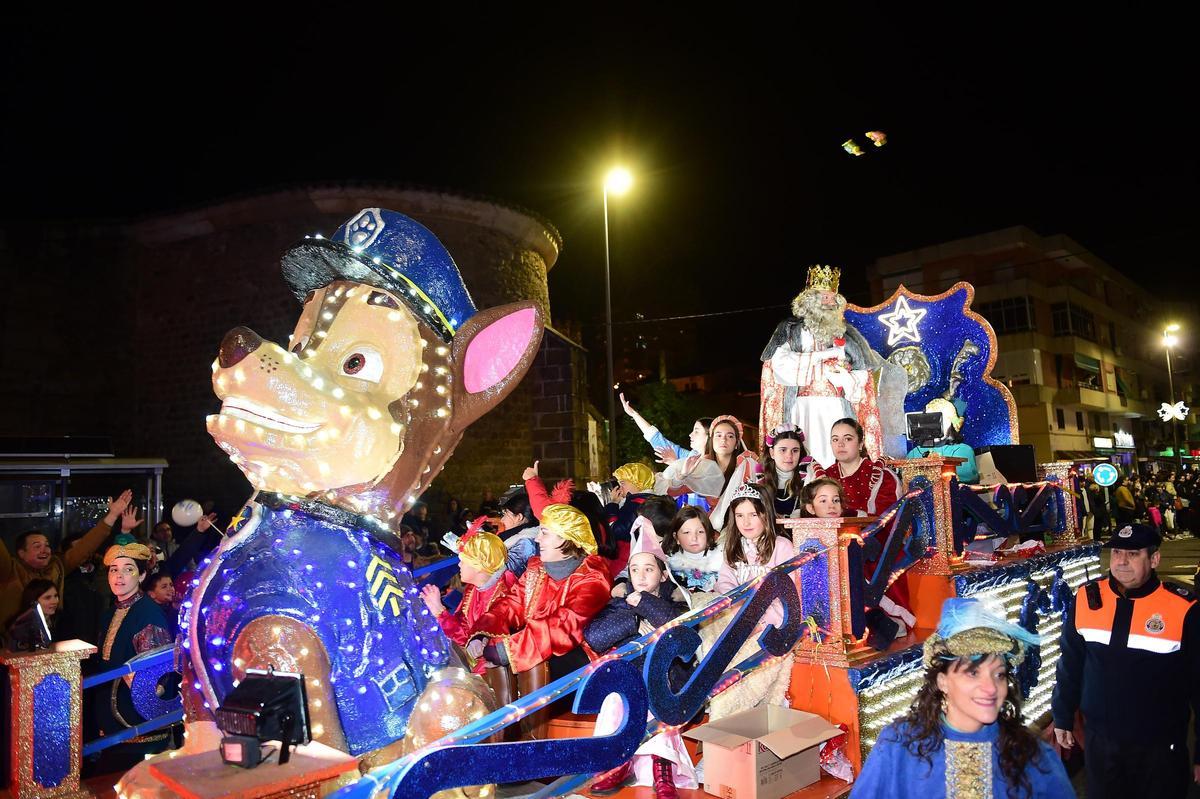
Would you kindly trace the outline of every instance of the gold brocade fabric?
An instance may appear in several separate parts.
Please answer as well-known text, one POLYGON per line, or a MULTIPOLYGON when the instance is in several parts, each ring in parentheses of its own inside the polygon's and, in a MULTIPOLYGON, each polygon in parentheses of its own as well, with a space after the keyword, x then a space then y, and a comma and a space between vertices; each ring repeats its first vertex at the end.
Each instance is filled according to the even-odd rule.
POLYGON ((968 742, 945 740, 946 760, 945 776, 947 799, 989 799, 992 795, 992 744, 988 742, 968 742))
POLYGON ((118 607, 115 612, 107 631, 105 637, 102 650, 102 656, 105 661, 109 660, 111 651, 116 635, 129 611, 131 604, 124 607, 118 607))

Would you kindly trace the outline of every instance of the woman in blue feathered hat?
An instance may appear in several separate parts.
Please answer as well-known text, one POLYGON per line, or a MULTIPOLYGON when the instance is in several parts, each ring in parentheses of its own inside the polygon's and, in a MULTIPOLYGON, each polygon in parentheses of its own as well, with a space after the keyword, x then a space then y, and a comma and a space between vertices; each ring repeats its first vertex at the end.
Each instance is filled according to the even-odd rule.
POLYGON ((870 797, 1012 797, 1075 797, 1061 760, 1048 745, 1035 739, 1021 718, 1021 696, 1012 676, 1030 648, 1040 645, 1039 637, 989 611, 979 600, 951 598, 944 603, 938 629, 924 643, 925 680, 907 715, 885 728, 874 746, 851 793, 851 799, 870 797))

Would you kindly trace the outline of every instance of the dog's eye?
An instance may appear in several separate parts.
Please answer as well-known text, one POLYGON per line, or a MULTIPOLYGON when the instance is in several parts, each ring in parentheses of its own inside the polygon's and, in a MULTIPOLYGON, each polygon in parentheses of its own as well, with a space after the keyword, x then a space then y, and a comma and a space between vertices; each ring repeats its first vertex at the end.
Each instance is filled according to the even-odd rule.
POLYGON ((365 348, 361 348, 354 351, 344 359, 342 366, 342 372, 357 379, 373 382, 378 382, 382 376, 383 367, 382 358, 378 352, 365 348))

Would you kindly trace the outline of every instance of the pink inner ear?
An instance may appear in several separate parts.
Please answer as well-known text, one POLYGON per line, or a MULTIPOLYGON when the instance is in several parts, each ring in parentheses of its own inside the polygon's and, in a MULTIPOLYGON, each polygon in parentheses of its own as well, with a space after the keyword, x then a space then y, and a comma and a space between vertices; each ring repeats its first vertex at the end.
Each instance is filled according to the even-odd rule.
POLYGON ((525 351, 535 328, 535 311, 530 307, 508 315, 491 324, 478 333, 468 345, 464 361, 464 387, 468 393, 478 393, 489 389, 505 380, 517 365, 525 351))

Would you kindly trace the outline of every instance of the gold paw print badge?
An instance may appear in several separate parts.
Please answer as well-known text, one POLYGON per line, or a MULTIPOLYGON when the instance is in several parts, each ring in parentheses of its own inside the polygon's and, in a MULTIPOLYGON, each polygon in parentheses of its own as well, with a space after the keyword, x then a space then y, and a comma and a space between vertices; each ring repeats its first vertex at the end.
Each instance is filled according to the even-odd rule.
POLYGON ((403 592, 392 566, 389 562, 375 555, 370 562, 366 571, 366 576, 372 601, 378 609, 383 610, 389 608, 394 616, 400 616, 401 608, 399 600, 403 598, 403 592))

